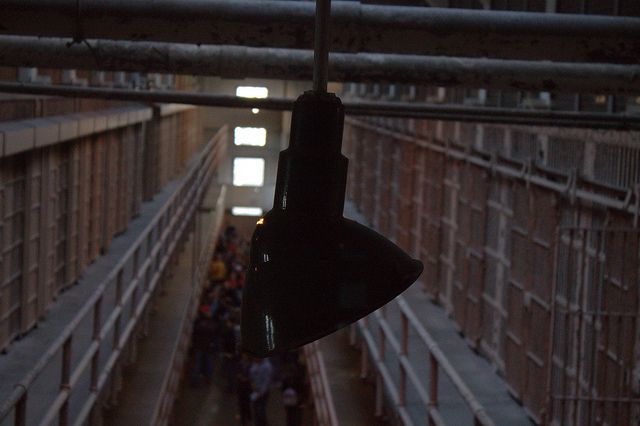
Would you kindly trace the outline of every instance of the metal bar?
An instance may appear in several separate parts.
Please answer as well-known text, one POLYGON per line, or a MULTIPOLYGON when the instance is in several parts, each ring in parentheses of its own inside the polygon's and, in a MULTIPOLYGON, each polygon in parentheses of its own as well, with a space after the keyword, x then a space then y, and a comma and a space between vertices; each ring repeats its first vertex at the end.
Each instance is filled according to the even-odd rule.
POLYGON ((407 373, 405 369, 403 364, 401 363, 399 358, 400 381, 399 379, 398 392, 399 397, 398 404, 400 406, 406 406, 407 380, 407 373))
MULTIPOLYGON (((71 43, 71 39, 57 38, 40 39, 36 37, 0 36, 0 64, 6 66, 36 67, 145 72, 158 72, 242 78, 255 78, 311 80, 313 76, 313 51, 303 50, 233 46, 202 46, 181 44, 103 40, 88 40, 83 43, 71 43)), ((447 57, 370 53, 331 53, 329 68, 329 80, 345 82, 392 82, 438 86, 484 88, 523 91, 553 91, 602 94, 640 94, 640 67, 637 63, 629 65, 594 63, 581 63, 453 57, 447 57)))
MULTIPOLYGON (((588 229, 582 229, 579 234, 581 246, 580 258, 577 266, 580 268, 580 274, 577 281, 576 298, 576 331, 577 353, 575 361, 575 394, 578 395, 582 394, 584 390, 581 384, 583 375, 582 369, 584 368, 582 363, 585 356, 586 348, 583 349, 583 333, 586 334, 586 329, 584 311, 587 307, 587 302, 588 294, 585 289, 586 285, 586 277, 589 271, 588 247, 589 235, 588 229)), ((574 401, 573 420, 573 424, 584 423, 586 419, 579 416, 581 411, 581 405, 579 401, 574 401)), ((586 393, 588 394, 588 388, 586 393)))
MULTIPOLYGON (((597 352, 596 357, 596 383, 595 396, 600 397, 603 392, 606 391, 606 379, 611 374, 610 369, 610 334, 611 330, 610 323, 610 316, 601 316, 598 330, 600 333, 596 348, 597 352)), ((610 280, 612 275, 611 270, 611 259, 613 255, 612 245, 616 238, 610 233, 604 231, 603 254, 602 272, 601 273, 602 280, 600 284, 598 306, 600 309, 609 307, 607 286, 611 284, 610 280)), ((603 419, 606 417, 606 401, 598 397, 595 406, 595 419, 603 419)))
MULTIPOLYGON (((595 288, 595 301, 593 301, 593 307, 595 314, 591 319, 592 335, 590 351, 590 357, 591 363, 588 381, 588 392, 593 396, 597 396, 596 392, 598 357, 598 343, 601 331, 600 324, 601 324, 600 311, 603 307, 602 300, 602 295, 604 279, 604 262, 606 258, 604 256, 604 249, 605 231, 601 229, 592 231, 598 236, 594 245, 596 250, 594 258, 595 266, 592 280, 595 288)), ((586 414, 591 419, 595 419, 597 407, 592 397, 587 402, 586 414)), ((589 419, 589 424, 594 423, 589 419)))
POLYGON ((555 324, 557 312, 556 306, 558 279, 559 257, 559 248, 562 243, 562 235, 560 229, 556 228, 554 234, 553 260, 552 267, 551 297, 550 310, 550 320, 548 332, 548 346, 546 364, 546 372, 547 370, 545 389, 544 406, 542 416, 543 424, 551 424, 554 418, 553 407, 554 409, 554 399, 552 395, 554 389, 553 384, 553 361, 555 334, 556 331, 555 324))
POLYGON ((102 296, 99 296, 93 306, 93 334, 92 339, 97 345, 95 352, 91 358, 90 379, 90 387, 91 391, 95 391, 98 384, 98 379, 100 364, 100 348, 102 329, 102 296))
MULTIPOLYGON (((619 114, 532 110, 509 108, 475 107, 456 105, 419 103, 389 102, 344 101, 346 114, 357 116, 375 115, 379 116, 408 117, 449 121, 482 122, 544 126, 630 130, 640 128, 640 116, 627 114, 619 114)), ((285 98, 270 98, 262 99, 177 91, 140 91, 124 89, 76 87, 0 82, 0 92, 10 93, 74 97, 94 98, 140 102, 174 103, 233 108, 258 108, 268 110, 292 110, 294 100, 285 98)))
POLYGON ((438 361, 432 352, 429 352, 429 361, 430 365, 429 370, 429 404, 437 408, 438 404, 438 361))
MULTIPOLYGON (((423 387, 424 382, 416 373, 407 355, 403 353, 403 347, 402 338, 398 341, 393 330, 382 313, 382 308, 371 315, 377 320, 379 329, 388 340, 399 363, 400 373, 400 384, 393 390, 397 396, 397 408, 400 410, 404 403, 406 394, 406 381, 407 377, 410 379, 422 402, 426 407, 429 417, 430 424, 443 424, 438 411, 437 386, 438 388, 438 360, 430 352, 429 357, 430 362, 436 365, 430 364, 430 368, 429 391, 423 387)), ((473 396, 469 400, 461 391, 461 394, 473 412, 475 421, 485 425, 492 425, 493 423, 486 415, 483 409, 472 404, 473 396)), ((404 322, 406 319, 406 327, 412 326, 417 329, 416 323, 410 323, 407 311, 401 308, 400 313, 403 323, 400 327, 404 327, 404 322)), ((430 348, 426 341, 424 343, 430 348)))
POLYGON ((405 313, 401 311, 401 334, 400 355, 407 355, 408 351, 408 343, 409 337, 408 339, 409 331, 408 333, 409 327, 408 320, 405 313))
MULTIPOLYGON (((376 417, 380 417, 384 414, 383 409, 383 399, 384 395, 383 394, 384 391, 383 375, 381 370, 376 376, 375 393, 375 407, 374 414, 376 417)), ((380 360, 380 364, 384 366, 384 361, 380 360)))
POLYGON ((25 388, 25 392, 21 395, 19 399, 15 405, 15 409, 14 426, 26 426, 26 411, 27 395, 27 391, 25 388))
MULTIPOLYGON (((332 51, 355 52, 394 52, 406 54, 518 58, 597 62, 636 63, 640 53, 640 19, 623 17, 533 13, 371 5, 363 5, 356 2, 338 2, 333 6, 332 19, 335 29, 330 40, 332 51)), ((177 42, 197 44, 224 44, 305 49, 313 44, 314 4, 281 1, 165 0, 150 2, 141 0, 124 2, 117 0, 3 0, 0 33, 46 37, 99 38, 127 40, 177 42)))
POLYGON ((378 331, 378 355, 379 359, 383 362, 385 361, 386 345, 386 334, 385 334, 381 324, 379 324, 378 331))
MULTIPOLYGON (((616 334, 616 347, 615 351, 617 384, 614 392, 618 400, 615 404, 613 409, 614 413, 614 424, 622 424, 626 422, 620 420, 621 413, 623 410, 623 402, 621 399, 625 390, 625 381, 628 380, 625 370, 626 365, 624 355, 622 351, 622 347, 623 343, 626 339, 626 330, 624 325, 626 317, 618 316, 614 329, 616 334), (625 330, 625 336, 621 333, 625 330)), ((614 306, 618 309, 624 309, 626 304, 621 299, 629 297, 626 290, 627 282, 626 274, 627 268, 623 266, 620 272, 620 281, 621 287, 619 291, 615 292, 615 302, 614 306)), ((628 233, 623 233, 623 241, 622 246, 631 252, 631 250, 628 244, 628 233)), ((609 352, 612 349, 607 348, 609 352)))
POLYGON ((361 360, 360 377, 361 379, 365 379, 368 377, 369 373, 369 366, 368 347, 365 341, 361 341, 361 360))
POLYGON ((122 306, 123 290, 123 280, 124 282, 123 274, 123 270, 121 267, 118 271, 116 279, 116 286, 115 295, 116 303, 120 306, 122 306))
POLYGON ((399 397, 395 384, 385 363, 377 355, 377 344, 371 332, 368 328, 367 323, 361 320, 357 323, 361 333, 364 347, 370 348, 370 352, 374 366, 377 367, 376 380, 376 405, 375 416, 382 416, 384 413, 383 407, 384 403, 384 386, 386 390, 400 417, 404 425, 414 425, 405 407, 398 405, 399 397))
MULTIPOLYGON (((417 318, 406 301, 401 295, 396 300, 400 308, 405 314, 420 338, 424 343, 429 353, 431 363, 436 363, 438 369, 442 368, 443 372, 448 376, 456 389, 468 405, 474 416, 484 425, 492 425, 493 421, 488 416, 483 406, 477 400, 471 391, 434 340, 417 318)), ((437 373, 435 376, 435 389, 431 389, 431 396, 437 398, 437 373)), ((433 381, 429 386, 434 386, 433 381)))
POLYGON ((62 354, 62 358, 60 392, 59 397, 66 393, 66 394, 63 398, 63 402, 58 413, 58 422, 60 426, 66 426, 68 423, 68 393, 71 387, 71 364, 72 336, 69 336, 63 345, 62 354))
POLYGON ((319 377, 322 388, 328 420, 331 426, 338 426, 339 424, 335 410, 335 406, 325 367, 325 365, 322 353, 318 347, 317 342, 314 342, 315 346, 315 354, 318 370, 319 377))
POLYGON ((326 92, 329 72, 329 44, 330 28, 331 0, 316 0, 314 48, 313 90, 317 92, 326 92))
MULTIPOLYGON (((568 311, 563 314, 564 323, 565 327, 562 331, 564 335, 561 347, 562 354, 561 365, 562 376, 561 381, 562 394, 568 394, 569 390, 570 370, 571 366, 569 358, 573 349, 574 340, 574 325, 571 316, 568 311)), ((570 307, 572 302, 573 286, 576 283, 570 278, 572 274, 578 274, 572 269, 576 267, 571 258, 576 255, 575 240, 575 234, 580 231, 575 229, 569 229, 569 240, 567 248, 567 257, 565 263, 559 267, 564 268, 564 293, 563 297, 565 306, 570 307)), ((560 419, 562 423, 566 419, 568 409, 566 400, 560 400, 560 419)), ((580 212, 578 207, 578 213, 580 212)))
POLYGON ((559 400, 578 401, 593 401, 613 403, 617 403, 621 402, 628 403, 640 403, 640 398, 624 397, 620 397, 616 396, 612 397, 604 397, 588 395, 584 396, 574 395, 553 395, 554 398, 559 400))

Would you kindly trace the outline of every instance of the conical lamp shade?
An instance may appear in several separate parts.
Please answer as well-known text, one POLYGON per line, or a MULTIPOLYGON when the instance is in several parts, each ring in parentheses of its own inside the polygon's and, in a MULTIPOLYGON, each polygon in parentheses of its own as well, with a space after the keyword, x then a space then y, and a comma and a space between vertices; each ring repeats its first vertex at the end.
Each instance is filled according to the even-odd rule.
POLYGON ((243 350, 255 356, 262 357, 293 349, 331 333, 359 319, 387 303, 411 285, 423 271, 422 263, 411 258, 391 242, 376 232, 342 216, 347 168, 347 159, 340 154, 343 117, 342 105, 338 98, 330 94, 307 92, 298 99, 294 108, 290 146, 280 156, 274 208, 260 220, 252 238, 249 270, 243 296, 241 327, 241 345, 243 350))

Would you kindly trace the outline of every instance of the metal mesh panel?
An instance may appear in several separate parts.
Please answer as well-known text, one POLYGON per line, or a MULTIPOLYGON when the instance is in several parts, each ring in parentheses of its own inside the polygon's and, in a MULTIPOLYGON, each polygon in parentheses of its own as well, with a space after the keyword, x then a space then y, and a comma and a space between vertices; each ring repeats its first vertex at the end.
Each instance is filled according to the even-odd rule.
POLYGON ((594 163, 594 176, 597 181, 622 188, 629 188, 640 181, 640 150, 628 147, 602 144, 598 144, 596 148, 596 160, 594 163))
POLYGON ((566 173, 568 171, 573 169, 582 170, 584 154, 584 145, 582 141, 562 138, 549 138, 549 149, 547 159, 547 165, 566 173))
POLYGON ((535 160, 539 159, 540 151, 540 145, 538 139, 537 134, 518 131, 511 131, 511 157, 522 161, 535 160))
POLYGON ((504 129, 496 127, 485 127, 484 134, 484 138, 482 146, 483 150, 490 153, 505 154, 504 139, 504 129))

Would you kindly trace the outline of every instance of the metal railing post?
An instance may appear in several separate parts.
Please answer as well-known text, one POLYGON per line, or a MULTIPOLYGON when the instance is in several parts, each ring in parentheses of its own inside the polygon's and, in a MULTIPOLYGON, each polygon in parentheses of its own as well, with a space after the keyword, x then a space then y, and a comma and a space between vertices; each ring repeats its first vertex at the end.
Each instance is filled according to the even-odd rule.
POLYGON ((381 325, 379 323, 378 328, 379 337, 378 344, 378 355, 381 362, 385 362, 385 350, 386 336, 383 329, 381 325))
POLYGON ((409 328, 408 319, 405 313, 401 311, 401 338, 400 355, 407 355, 408 351, 408 330, 409 328))
POLYGON ((350 325, 349 330, 349 342, 351 346, 355 346, 356 344, 356 340, 357 334, 356 336, 357 328, 357 323, 354 323, 350 325))
POLYGON ((361 361, 360 378, 362 379, 366 379, 368 375, 369 371, 368 348, 366 341, 362 340, 361 343, 361 361))
POLYGON ((399 355, 398 359, 400 371, 399 398, 399 405, 402 406, 406 405, 406 392, 407 372, 402 362, 402 358, 407 356, 408 350, 408 327, 409 329, 408 319, 405 313, 401 311, 401 338, 399 355))
POLYGON ((429 354, 430 367, 429 372, 429 381, 430 379, 429 388, 429 403, 431 406, 438 407, 438 370, 439 366, 437 360, 431 351, 429 354))
MULTIPOLYGON (((71 364, 72 336, 71 334, 65 341, 63 345, 62 352, 61 380, 60 387, 60 391, 68 391, 70 388, 71 364)), ((67 395, 59 411, 59 426, 65 426, 68 424, 68 395, 67 395)))
POLYGON ((14 422, 15 426, 26 426, 26 413, 27 393, 27 389, 25 391, 18 401, 15 407, 15 415, 14 422))
POLYGON ((399 365, 400 375, 400 379, 398 397, 398 406, 404 406, 406 403, 406 383, 407 373, 402 363, 398 359, 399 365))
POLYGON ((383 381, 381 373, 376 373, 376 386, 375 393, 376 391, 375 400, 375 410, 374 415, 377 417, 381 417, 383 414, 383 381))
POLYGON ((99 371, 99 363, 100 347, 102 327, 102 321, 101 317, 102 313, 102 302, 103 296, 101 295, 96 301, 94 305, 93 320, 93 334, 92 338, 96 345, 96 350, 91 361, 91 383, 90 388, 92 392, 96 392, 98 387, 99 371))
POLYGON ((116 304, 120 307, 122 303, 123 291, 123 271, 119 269, 116 280, 116 304))

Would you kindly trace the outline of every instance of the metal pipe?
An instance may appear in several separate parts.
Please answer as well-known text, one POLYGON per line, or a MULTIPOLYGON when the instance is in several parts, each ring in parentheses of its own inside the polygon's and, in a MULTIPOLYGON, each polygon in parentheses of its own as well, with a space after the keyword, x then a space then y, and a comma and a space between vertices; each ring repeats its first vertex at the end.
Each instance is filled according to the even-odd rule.
MULTIPOLYGON (((624 17, 451 9, 378 5, 364 5, 357 2, 335 2, 332 13, 333 30, 330 45, 331 51, 348 52, 389 52, 409 54, 596 62, 607 62, 637 64, 640 56, 640 18, 624 17)), ((74 38, 78 41, 85 38, 173 42, 200 44, 229 44, 262 47, 306 49, 313 44, 314 4, 308 3, 278 1, 216 0, 130 0, 3 0, 0 21, 0 34, 74 38)))
MULTIPOLYGON (((69 45, 69 39, 39 39, 34 37, 0 36, 0 65, 14 66, 148 72, 206 75, 239 78, 251 77, 255 78, 311 80, 313 73, 313 53, 308 50, 253 48, 233 46, 199 46, 179 44, 90 40, 85 43, 69 45)), ((489 87, 494 89, 632 95, 640 95, 640 65, 582 64, 509 60, 431 57, 389 54, 354 54, 332 53, 328 78, 333 81, 368 82, 392 82, 421 85, 482 88, 489 87)))
POLYGON ((331 7, 331 0, 316 0, 315 32, 314 39, 314 57, 313 88, 315 92, 326 92, 327 88, 329 71, 329 31, 331 7))
MULTIPOLYGON (((530 110, 507 108, 477 107, 454 105, 439 105, 423 103, 347 101, 343 102, 346 114, 354 116, 386 116, 404 118, 435 119, 449 121, 481 122, 564 127, 627 130, 640 129, 640 116, 620 114, 530 110)), ((294 100, 285 98, 243 98, 234 96, 172 91, 140 91, 127 89, 95 88, 0 82, 0 92, 22 94, 93 98, 138 102, 163 103, 177 103, 202 106, 251 109, 256 108, 267 110, 287 111, 292 109, 294 100)))

